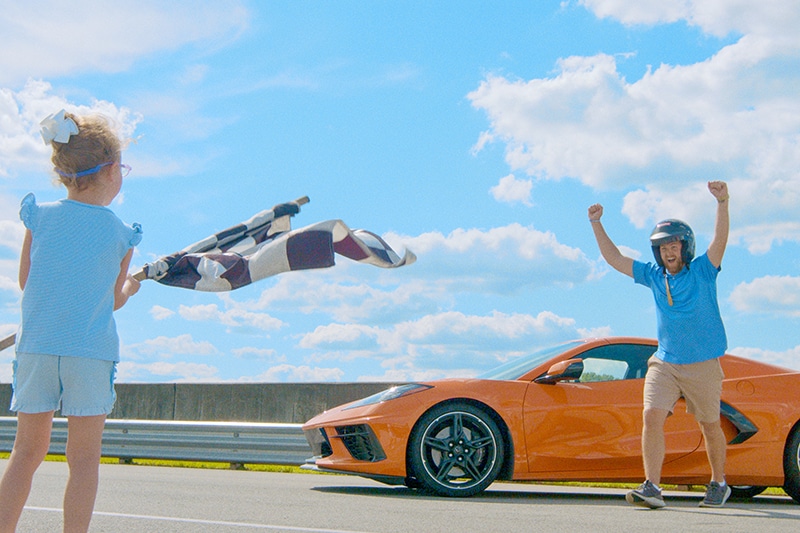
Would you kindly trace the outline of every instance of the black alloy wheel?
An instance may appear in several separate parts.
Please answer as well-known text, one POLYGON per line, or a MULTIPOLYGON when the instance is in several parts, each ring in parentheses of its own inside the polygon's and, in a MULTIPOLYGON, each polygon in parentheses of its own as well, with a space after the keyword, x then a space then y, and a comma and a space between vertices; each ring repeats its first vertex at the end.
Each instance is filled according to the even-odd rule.
POLYGON ((797 502, 800 503, 800 427, 796 427, 790 434, 784 452, 784 484, 783 488, 786 493, 797 502))
POLYGON ((444 496, 459 497, 471 496, 485 490, 497 477, 503 465, 504 443, 502 434, 492 417, 482 409, 466 403, 441 404, 424 415, 417 423, 411 435, 408 452, 409 470, 422 489, 444 496))

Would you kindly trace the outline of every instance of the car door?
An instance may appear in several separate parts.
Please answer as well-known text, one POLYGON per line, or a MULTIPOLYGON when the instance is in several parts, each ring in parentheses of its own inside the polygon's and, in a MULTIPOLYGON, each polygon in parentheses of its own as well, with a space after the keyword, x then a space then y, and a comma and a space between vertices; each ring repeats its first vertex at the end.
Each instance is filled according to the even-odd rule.
MULTIPOLYGON (((652 346, 629 344, 604 346, 589 350, 580 356, 584 363, 581 381, 564 381, 553 384, 529 383, 523 407, 529 472, 547 472, 604 471, 611 475, 611 471, 641 469, 642 394, 647 360, 654 350, 652 346)), ((695 419, 687 413, 681 400, 665 425, 666 448, 665 465, 685 456, 698 448, 701 443, 701 433, 695 419)))

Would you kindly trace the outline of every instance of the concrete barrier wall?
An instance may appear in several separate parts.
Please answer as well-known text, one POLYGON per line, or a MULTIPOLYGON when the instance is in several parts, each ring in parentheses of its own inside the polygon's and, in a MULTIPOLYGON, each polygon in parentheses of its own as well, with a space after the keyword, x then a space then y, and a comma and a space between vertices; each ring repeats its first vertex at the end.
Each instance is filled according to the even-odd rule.
MULTIPOLYGON (((220 421, 291 423, 303 423, 315 415, 329 408, 368 396, 391 387, 394 383, 277 383, 243 384, 134 384, 121 383, 116 385, 117 401, 114 410, 109 418, 149 420, 220 421)), ((10 384, 0 384, 0 416, 13 416, 9 409, 12 391, 10 384)))

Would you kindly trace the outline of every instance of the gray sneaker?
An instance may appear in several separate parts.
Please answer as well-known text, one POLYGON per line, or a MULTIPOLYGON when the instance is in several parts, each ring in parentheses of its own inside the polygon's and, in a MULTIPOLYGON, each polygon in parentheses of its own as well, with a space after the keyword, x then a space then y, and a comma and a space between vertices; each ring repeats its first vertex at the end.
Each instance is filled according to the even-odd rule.
POLYGON ((722 507, 731 495, 731 489, 727 484, 721 485, 715 481, 711 481, 707 488, 705 496, 703 500, 699 505, 701 507, 722 507))
POLYGON ((626 500, 629 504, 655 509, 662 508, 666 505, 662 496, 661 490, 648 480, 647 480, 638 487, 638 488, 627 493, 626 500))

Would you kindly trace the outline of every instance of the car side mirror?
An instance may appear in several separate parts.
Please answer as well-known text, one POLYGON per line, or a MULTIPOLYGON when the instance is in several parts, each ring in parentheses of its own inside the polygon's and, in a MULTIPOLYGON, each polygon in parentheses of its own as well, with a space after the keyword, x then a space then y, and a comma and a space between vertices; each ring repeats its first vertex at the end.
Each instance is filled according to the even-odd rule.
POLYGON ((557 382, 569 380, 576 380, 580 378, 584 369, 583 359, 569 359, 555 364, 550 367, 547 373, 536 378, 533 382, 540 384, 556 384, 557 382))

